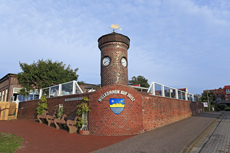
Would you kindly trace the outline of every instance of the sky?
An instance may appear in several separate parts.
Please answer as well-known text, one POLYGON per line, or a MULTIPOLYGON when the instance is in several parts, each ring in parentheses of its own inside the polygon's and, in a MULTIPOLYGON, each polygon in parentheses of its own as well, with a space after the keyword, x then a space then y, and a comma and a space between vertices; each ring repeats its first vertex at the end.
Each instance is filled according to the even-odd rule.
POLYGON ((0 79, 9 73, 18 73, 22 71, 18 62, 30 64, 39 60, 39 59, 57 61, 71 66, 72 69, 79 68, 77 73, 79 76, 78 81, 83 81, 89 83, 100 84, 100 59, 101 54, 99 49, 97 40, 100 36, 113 32, 110 28, 111 24, 118 24, 121 29, 116 31, 130 38, 130 47, 128 51, 128 76, 130 80, 134 76, 143 76, 148 79, 148 83, 155 82, 174 88, 180 88, 187 87, 189 92, 193 94, 197 93, 200 94, 206 89, 214 89, 230 84, 230 0, 224 0, 149 0, 83 0, 19 0, 0 0, 0 79))

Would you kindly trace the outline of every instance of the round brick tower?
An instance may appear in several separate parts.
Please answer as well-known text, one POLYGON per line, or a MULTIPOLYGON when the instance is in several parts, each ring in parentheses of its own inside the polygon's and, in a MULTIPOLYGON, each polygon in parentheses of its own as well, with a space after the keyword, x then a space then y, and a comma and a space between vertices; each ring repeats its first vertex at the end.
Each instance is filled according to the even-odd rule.
POLYGON ((109 34, 101 36, 98 40, 98 46, 101 51, 101 86, 112 85, 112 84, 123 85, 128 85, 128 64, 127 51, 129 47, 130 43, 130 39, 127 36, 117 33, 114 32, 109 34))

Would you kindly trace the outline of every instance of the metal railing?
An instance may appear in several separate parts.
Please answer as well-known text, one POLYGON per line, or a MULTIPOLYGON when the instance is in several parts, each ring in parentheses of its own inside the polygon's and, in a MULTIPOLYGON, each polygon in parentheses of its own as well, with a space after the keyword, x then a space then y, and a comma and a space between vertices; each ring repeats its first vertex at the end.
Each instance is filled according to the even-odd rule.
POLYGON ((196 95, 177 89, 167 86, 164 85, 159 83, 153 82, 152 82, 147 92, 153 95, 165 97, 178 99, 192 101, 197 101, 198 97, 197 99, 196 95))
POLYGON ((74 94, 78 94, 83 93, 83 92, 76 81, 74 81, 76 80, 72 81, 61 84, 45 88, 41 89, 40 88, 39 99, 44 95, 46 95, 46 97, 54 97, 68 95, 74 94))
POLYGON ((30 91, 28 96, 25 96, 21 95, 17 94, 17 93, 19 92, 20 88, 16 88, 19 90, 17 92, 15 91, 17 95, 16 101, 20 102, 25 101, 39 99, 44 95, 49 98, 52 97, 64 96, 65 95, 78 94, 83 93, 83 92, 76 81, 75 80, 61 84, 40 89, 35 89, 33 92, 32 90, 30 91))

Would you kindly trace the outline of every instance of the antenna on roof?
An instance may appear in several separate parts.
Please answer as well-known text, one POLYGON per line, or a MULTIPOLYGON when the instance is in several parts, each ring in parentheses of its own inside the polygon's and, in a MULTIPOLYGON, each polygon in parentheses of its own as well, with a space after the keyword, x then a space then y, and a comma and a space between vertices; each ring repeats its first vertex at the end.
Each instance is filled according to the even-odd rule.
POLYGON ((117 24, 115 25, 111 24, 111 27, 107 27, 113 29, 113 31, 114 33, 116 29, 121 30, 123 29, 119 28, 119 25, 117 24))

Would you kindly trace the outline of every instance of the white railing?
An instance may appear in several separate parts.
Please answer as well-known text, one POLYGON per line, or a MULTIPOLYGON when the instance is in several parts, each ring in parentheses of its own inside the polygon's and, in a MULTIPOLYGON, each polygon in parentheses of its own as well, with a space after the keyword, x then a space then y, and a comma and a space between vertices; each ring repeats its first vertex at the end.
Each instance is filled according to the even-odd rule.
MULTIPOLYGON (((44 95, 46 95, 46 97, 56 97, 61 96, 74 94, 78 94, 83 93, 83 92, 76 81, 74 80, 72 81, 57 85, 44 88, 40 89, 36 89, 33 91, 31 90, 28 96, 17 95, 16 101, 20 102, 25 101, 39 99, 44 95)), ((18 92, 14 92, 14 93, 18 93, 19 91, 18 92)))
POLYGON ((167 86, 165 86, 165 85, 154 82, 152 82, 147 92, 153 95, 165 97, 178 99, 191 101, 195 101, 197 99, 194 94, 187 93, 187 92, 180 90, 167 86))
POLYGON ((44 95, 46 95, 46 97, 54 97, 68 95, 74 94, 78 94, 83 93, 83 92, 76 81, 74 81, 76 80, 72 81, 61 84, 45 88, 41 89, 40 88, 39 99, 44 95))

